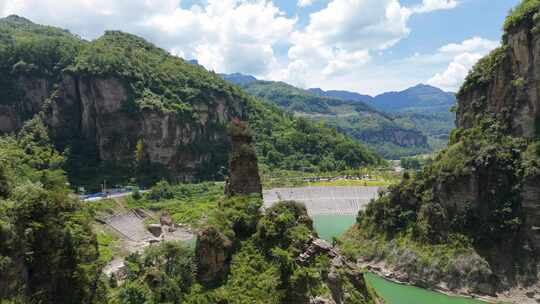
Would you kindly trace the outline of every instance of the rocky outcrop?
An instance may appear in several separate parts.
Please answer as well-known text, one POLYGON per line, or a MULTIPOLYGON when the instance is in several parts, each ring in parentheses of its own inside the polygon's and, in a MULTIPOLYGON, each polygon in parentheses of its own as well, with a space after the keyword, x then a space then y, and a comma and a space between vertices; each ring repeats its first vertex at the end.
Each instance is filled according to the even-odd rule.
POLYGON ((191 180, 200 173, 202 167, 216 158, 225 158, 228 145, 225 125, 234 117, 243 117, 243 106, 219 97, 212 102, 194 102, 192 117, 183 116, 158 109, 135 110, 129 82, 112 77, 94 77, 66 74, 58 82, 53 84, 46 80, 37 77, 21 76, 18 82, 19 90, 24 93, 21 99, 6 105, 0 105, 0 133, 14 132, 21 128, 23 122, 43 110, 46 123, 51 127, 51 132, 60 149, 75 145, 74 140, 83 143, 86 150, 94 149, 100 161, 131 163, 134 159, 137 145, 142 147, 141 155, 142 161, 161 165, 169 169, 177 180, 191 180))
POLYGON ((262 187, 258 167, 256 151, 253 145, 253 137, 248 127, 245 123, 235 119, 229 126, 229 135, 231 139, 232 149, 229 165, 229 176, 226 183, 225 193, 229 196, 242 195, 257 194, 262 197, 262 187))
POLYGON ((522 204, 526 218, 525 224, 532 244, 536 252, 540 252, 540 185, 540 176, 535 178, 527 179, 523 187, 523 199, 522 204))
POLYGON ((481 70, 477 67, 479 73, 484 73, 479 80, 470 76, 469 80, 458 94, 458 110, 456 120, 457 127, 468 128, 473 126, 477 117, 486 113, 491 113, 507 121, 514 135, 527 138, 533 138, 538 135, 538 124, 540 117, 540 33, 533 31, 534 27, 540 25, 538 23, 525 25, 511 30, 507 34, 503 46, 496 50, 488 57, 481 60, 481 65, 485 66, 486 70, 481 70))
POLYGON ((196 248, 197 278, 200 283, 207 285, 214 285, 223 280, 228 272, 232 250, 232 242, 223 234, 213 227, 209 227, 200 231, 197 238, 196 248))
POLYGON ((321 255, 325 256, 331 261, 330 266, 322 277, 324 283, 330 291, 331 296, 329 298, 317 297, 310 300, 310 304, 320 303, 337 304, 354 303, 354 300, 350 298, 351 295, 347 293, 345 286, 347 283, 352 284, 356 290, 360 292, 365 299, 371 298, 375 295, 370 295, 364 279, 362 271, 360 271, 356 264, 352 263, 342 256, 338 250, 325 241, 320 239, 312 238, 308 244, 304 252, 297 257, 296 262, 300 265, 308 265, 321 255))
POLYGON ((379 143, 383 142, 392 143, 401 147, 407 147, 429 148, 426 136, 419 131, 415 130, 407 130, 402 128, 384 127, 380 130, 368 130, 359 132, 359 134, 354 134, 353 136, 363 141, 370 143, 379 143))
MULTIPOLYGON (((523 138, 529 142, 540 139, 540 34, 537 29, 540 25, 538 18, 531 18, 520 25, 507 29, 502 46, 480 62, 468 79, 463 88, 458 94, 458 108, 456 120, 457 126, 461 128, 470 128, 474 126, 478 118, 487 115, 496 117, 507 125, 508 132, 514 136, 523 138)), ((522 205, 524 212, 527 233, 535 248, 540 251, 540 189, 537 176, 523 181, 522 186, 522 205)))

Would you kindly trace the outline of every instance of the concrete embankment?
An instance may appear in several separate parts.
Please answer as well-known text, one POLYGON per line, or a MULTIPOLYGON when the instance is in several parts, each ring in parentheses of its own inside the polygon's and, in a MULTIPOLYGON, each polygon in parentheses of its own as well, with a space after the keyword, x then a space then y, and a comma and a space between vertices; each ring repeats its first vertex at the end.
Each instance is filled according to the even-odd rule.
POLYGON ((341 214, 346 215, 357 214, 359 210, 363 209, 372 199, 377 198, 380 187, 368 187, 364 186, 348 187, 312 187, 290 188, 279 188, 263 191, 264 201, 264 207, 267 208, 280 201, 297 201, 305 204, 310 216, 322 214, 341 214))

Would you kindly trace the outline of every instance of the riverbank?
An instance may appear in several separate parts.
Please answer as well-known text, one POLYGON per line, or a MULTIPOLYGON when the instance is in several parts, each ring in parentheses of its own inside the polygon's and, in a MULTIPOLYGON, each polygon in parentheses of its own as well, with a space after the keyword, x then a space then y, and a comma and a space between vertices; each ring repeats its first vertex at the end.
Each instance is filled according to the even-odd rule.
POLYGON ((378 276, 391 282, 407 286, 412 286, 443 294, 452 297, 461 297, 483 301, 487 303, 502 303, 525 304, 531 304, 540 303, 540 284, 527 287, 517 287, 495 295, 485 295, 479 294, 463 289, 451 290, 442 283, 438 285, 434 285, 419 281, 414 281, 406 274, 383 262, 358 262, 357 265, 360 269, 364 269, 378 276))

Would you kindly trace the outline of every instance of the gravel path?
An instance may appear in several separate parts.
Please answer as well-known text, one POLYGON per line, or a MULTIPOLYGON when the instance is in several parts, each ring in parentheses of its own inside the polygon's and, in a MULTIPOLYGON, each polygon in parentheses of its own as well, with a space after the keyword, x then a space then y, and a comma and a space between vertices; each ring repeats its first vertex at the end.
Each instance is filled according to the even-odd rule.
POLYGON ((367 187, 363 186, 349 187, 334 187, 313 187, 291 188, 279 188, 263 191, 265 209, 280 201, 286 201, 290 200, 304 203, 310 216, 321 214, 355 214, 366 206, 372 199, 377 198, 380 187, 367 187))

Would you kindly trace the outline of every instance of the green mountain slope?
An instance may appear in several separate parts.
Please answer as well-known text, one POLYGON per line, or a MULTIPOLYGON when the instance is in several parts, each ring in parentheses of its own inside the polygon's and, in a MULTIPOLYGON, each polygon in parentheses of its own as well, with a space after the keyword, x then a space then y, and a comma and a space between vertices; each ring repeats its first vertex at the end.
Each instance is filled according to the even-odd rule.
POLYGON ((7 43, 0 45, 0 134, 19 131, 23 122, 39 114, 51 130, 51 136, 58 149, 68 152, 67 167, 72 182, 77 185, 86 184, 97 185, 105 179, 111 184, 123 182, 137 176, 141 182, 149 183, 164 177, 176 180, 222 178, 222 167, 226 167, 229 144, 225 134, 225 125, 235 117, 249 121, 257 133, 258 152, 264 166, 270 169, 296 169, 307 166, 312 170, 327 168, 340 169, 377 163, 381 159, 357 143, 327 127, 296 119, 281 111, 245 94, 241 90, 201 67, 178 58, 136 36, 120 32, 110 31, 95 41, 87 42, 61 29, 38 25, 20 17, 12 16, 0 20, 0 38, 7 43), (348 154, 339 149, 345 146, 354 151, 348 154))
POLYGON ((423 84, 398 92, 388 92, 373 97, 352 92, 344 91, 324 91, 320 89, 310 89, 309 91, 320 96, 332 97, 363 102, 376 109, 384 112, 395 118, 395 120, 398 124, 407 128, 412 128, 420 131, 428 137, 428 143, 433 150, 438 150, 445 147, 451 131, 455 126, 455 114, 449 111, 456 104, 455 93, 445 92, 438 88, 423 84))
MULTIPOLYGON (((402 156, 415 155, 431 151, 427 142, 427 138, 412 126, 405 126, 397 122, 390 116, 374 109, 365 103, 356 101, 337 98, 323 97, 317 95, 282 82, 260 81, 253 81, 245 83, 238 83, 248 94, 266 101, 290 112, 299 117, 304 117, 330 125, 370 147, 386 158, 396 159, 402 156)), ((234 82, 234 77, 229 79, 234 82)))

